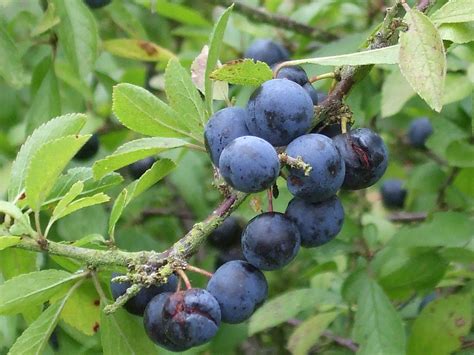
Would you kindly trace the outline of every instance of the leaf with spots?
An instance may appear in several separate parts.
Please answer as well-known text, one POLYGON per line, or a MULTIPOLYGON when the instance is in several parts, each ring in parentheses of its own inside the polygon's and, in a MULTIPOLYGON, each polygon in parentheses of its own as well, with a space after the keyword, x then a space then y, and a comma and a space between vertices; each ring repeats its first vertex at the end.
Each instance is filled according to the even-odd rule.
POLYGON ((210 78, 214 80, 224 81, 233 84, 240 85, 259 86, 264 82, 272 79, 273 73, 270 67, 265 63, 259 61, 255 62, 251 59, 246 59, 242 60, 236 60, 225 64, 221 67, 215 70, 210 74, 210 78))
POLYGON ((174 57, 174 54, 169 50, 149 41, 134 39, 124 39, 113 39, 105 41, 102 44, 103 48, 110 53, 116 56, 141 61, 148 61, 152 62, 165 61, 174 57))

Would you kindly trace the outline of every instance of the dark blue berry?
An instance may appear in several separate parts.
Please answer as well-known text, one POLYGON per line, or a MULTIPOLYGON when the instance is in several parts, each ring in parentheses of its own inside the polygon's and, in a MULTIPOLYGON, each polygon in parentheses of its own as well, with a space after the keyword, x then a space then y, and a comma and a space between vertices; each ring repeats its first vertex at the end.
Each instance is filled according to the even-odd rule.
POLYGON ((433 132, 433 128, 431 123, 429 119, 425 117, 421 117, 412 121, 408 131, 408 139, 411 145, 417 148, 425 148, 425 144, 427 140, 433 132))
POLYGON ((288 144, 294 139, 308 131, 312 122, 314 110, 311 98, 304 88, 292 81, 283 79, 273 79, 264 83, 253 93, 248 102, 247 109, 248 109, 247 126, 251 134, 263 138, 275 146, 283 146, 288 144))
POLYGON ((381 137, 371 130, 367 128, 359 128, 337 136, 333 140, 340 152, 345 162, 346 169, 344 181, 342 188, 350 190, 356 190, 366 188, 374 184, 382 177, 386 170, 388 163, 388 151, 381 137))
POLYGON ((292 195, 314 202, 323 201, 334 195, 340 188, 344 180, 345 168, 344 163, 339 152, 330 138, 319 134, 307 134, 296 139, 288 145, 286 152, 289 156, 295 158, 299 157, 313 169, 306 176, 304 170, 296 168, 290 168, 287 180, 287 186, 292 195))
MULTIPOLYGON (((145 308, 152 298, 161 293, 176 291, 178 279, 174 274, 170 276, 169 275, 167 283, 157 286, 144 287, 133 297, 125 303, 124 308, 130 313, 141 316, 144 312, 145 308)), ((127 282, 123 283, 119 283, 111 282, 111 291, 114 299, 116 299, 120 296, 124 294, 131 284, 127 282)), ((119 276, 122 274, 112 273, 112 278, 119 276)))
POLYGON ((257 39, 249 46, 244 55, 245 58, 249 58, 257 61, 261 61, 266 63, 270 66, 280 62, 289 60, 289 54, 287 50, 281 44, 268 39, 257 39))
POLYGON ((206 148, 210 155, 212 161, 214 165, 218 166, 221 153, 224 148, 233 140, 238 137, 250 135, 246 123, 247 112, 246 109, 238 107, 229 107, 218 111, 210 118, 205 127, 204 132, 204 136, 206 148))
POLYGON ((239 323, 244 321, 250 317, 254 312, 265 300, 268 294, 268 284, 262 272, 250 264, 244 261, 230 261, 219 268, 211 278, 208 284, 207 289, 218 301, 221 311, 222 321, 228 323, 239 323))
POLYGON ((438 297, 437 293, 433 291, 434 292, 432 292, 424 297, 420 303, 418 307, 418 312, 421 312, 427 305, 433 301, 438 297))
POLYGON ((219 163, 220 172, 227 183, 237 190, 248 193, 262 191, 272 186, 278 177, 280 169, 279 159, 276 150, 267 142, 260 138, 252 136, 243 136, 234 140, 222 151, 219 163))
POLYGON ((314 88, 312 84, 308 82, 309 83, 304 84, 303 87, 307 93, 308 93, 312 101, 314 106, 318 105, 319 101, 319 96, 318 91, 314 88))
POLYGON ((303 68, 299 66, 287 66, 289 67, 284 67, 279 70, 276 77, 278 79, 287 79, 292 81, 302 86, 308 83, 309 80, 307 75, 303 68))
POLYGON ((228 262, 236 260, 240 260, 245 261, 245 258, 242 251, 241 245, 239 242, 239 244, 225 250, 221 250, 217 256, 215 262, 215 269, 217 269, 224 264, 228 262))
POLYGON ((240 218, 233 216, 229 216, 224 220, 222 224, 218 227, 208 236, 208 240, 211 245, 217 248, 224 249, 228 248, 234 245, 239 244, 240 246, 241 235, 243 227, 243 222, 240 218))
POLYGON ((164 332, 169 341, 175 344, 187 347, 197 346, 205 343, 211 340, 217 332, 221 321, 221 313, 219 305, 217 301, 207 290, 194 288, 184 291, 176 292, 168 297, 165 301, 163 308, 163 318, 164 332))
POLYGON ((287 207, 286 214, 297 226, 301 237, 301 245, 304 247, 316 247, 324 244, 332 240, 340 231, 342 227, 344 218, 344 211, 342 205, 337 197, 334 196, 329 199, 318 203, 311 203, 301 199, 297 198, 292 199, 287 207))
POLYGON ((128 170, 133 179, 139 179, 147 170, 151 168, 156 161, 154 157, 148 157, 137 161, 133 163, 128 166, 128 170))
POLYGON ((97 9, 105 6, 111 3, 112 0, 84 0, 87 5, 88 6, 93 9, 97 9))
POLYGON ((391 208, 401 208, 403 207, 407 192, 403 187, 403 181, 396 179, 389 179, 384 181, 381 187, 380 191, 382 196, 382 200, 385 206, 391 208))
POLYGON ((296 225, 287 217, 284 214, 276 212, 267 212, 259 215, 255 217, 247 224, 242 235, 242 249, 246 260, 254 266, 262 270, 275 270, 281 268, 291 262, 298 253, 300 246, 300 234, 296 225))
POLYGON ((76 154, 74 157, 75 160, 87 160, 91 158, 98 152, 100 143, 99 138, 97 134, 93 134, 90 139, 86 142, 76 154))

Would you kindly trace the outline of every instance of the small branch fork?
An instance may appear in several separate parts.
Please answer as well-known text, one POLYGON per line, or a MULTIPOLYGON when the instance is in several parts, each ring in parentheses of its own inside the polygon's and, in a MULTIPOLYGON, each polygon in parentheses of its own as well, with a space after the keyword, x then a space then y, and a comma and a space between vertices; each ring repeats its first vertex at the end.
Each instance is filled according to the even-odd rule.
POLYGON ((309 176, 312 170, 312 167, 308 164, 304 162, 301 156, 299 156, 295 158, 290 156, 285 153, 281 153, 280 152, 279 157, 281 163, 297 169, 303 170, 305 176, 309 176))

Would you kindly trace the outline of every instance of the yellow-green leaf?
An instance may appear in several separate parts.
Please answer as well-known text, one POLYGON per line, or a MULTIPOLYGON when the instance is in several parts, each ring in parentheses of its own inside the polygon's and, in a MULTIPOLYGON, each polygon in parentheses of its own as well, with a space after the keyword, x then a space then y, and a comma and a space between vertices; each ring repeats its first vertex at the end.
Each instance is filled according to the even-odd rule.
POLYGON ((3 250, 10 247, 17 245, 21 241, 21 237, 15 236, 0 236, 0 250, 3 250))
POLYGON ((432 20, 437 23, 458 23, 465 22, 474 21, 474 2, 471 0, 450 0, 443 6, 430 16, 432 20))
POLYGON ((258 86, 268 80, 272 79, 273 73, 270 67, 265 63, 259 61, 255 62, 251 59, 245 59, 241 60, 238 60, 226 63, 221 67, 215 70, 210 74, 210 78, 214 80, 224 81, 232 84, 241 85, 258 86))
POLYGON ((161 61, 165 61, 176 56, 170 51, 152 42, 138 39, 113 39, 102 42, 102 45, 104 49, 114 55, 125 58, 142 61, 149 61, 154 62, 161 61))

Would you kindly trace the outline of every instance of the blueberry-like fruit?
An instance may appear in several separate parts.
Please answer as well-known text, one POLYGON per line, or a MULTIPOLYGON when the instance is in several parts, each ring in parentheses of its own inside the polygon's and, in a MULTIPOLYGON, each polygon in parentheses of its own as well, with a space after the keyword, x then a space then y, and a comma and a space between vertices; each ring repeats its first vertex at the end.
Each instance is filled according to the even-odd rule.
POLYGON ((93 9, 97 9, 105 6, 111 3, 112 0, 84 0, 88 7, 92 8, 93 9))
POLYGON ((319 97, 318 92, 313 86, 312 84, 308 82, 302 86, 309 95, 312 101, 314 106, 318 105, 319 101, 319 97))
POLYGON ((229 107, 218 111, 210 118, 205 127, 204 132, 204 136, 206 148, 210 155, 212 161, 216 167, 219 163, 219 160, 222 150, 233 140, 238 137, 250 135, 246 123, 247 112, 246 109, 238 107, 229 107))
POLYGON ((297 198, 291 200, 286 210, 286 214, 290 220, 294 222, 298 228, 301 238, 301 245, 304 247, 316 247, 324 244, 332 240, 340 231, 342 227, 344 219, 344 211, 341 203, 337 196, 333 196, 327 200, 317 203, 313 203, 297 198))
POLYGON ((172 294, 166 299, 163 308, 163 318, 164 332, 169 341, 175 344, 187 347, 194 347, 205 343, 211 340, 217 332, 221 321, 221 311, 217 300, 207 291, 203 289, 193 288, 172 294))
POLYGON ((244 136, 233 140, 222 152, 220 157, 219 164, 220 173, 228 184, 240 191, 249 193, 262 191, 272 186, 278 177, 280 169, 279 159, 276 150, 266 141, 260 138, 252 136, 244 136))
POLYGON ((230 261, 219 268, 211 278, 208 284, 207 289, 218 301, 221 311, 222 321, 233 324, 242 322, 249 318, 254 312, 265 300, 268 294, 268 284, 262 272, 250 264, 244 261, 230 261))
MULTIPOLYGON (((129 313, 137 315, 142 316, 147 305, 153 297, 159 294, 168 292, 172 292, 176 290, 178 279, 173 273, 168 279, 167 283, 157 286, 143 287, 135 296, 130 299, 125 303, 124 307, 129 313)), ((130 283, 119 283, 111 282, 111 290, 113 297, 115 300, 120 296, 122 296, 131 285, 130 283)), ((112 273, 112 278, 121 275, 116 273, 112 273)))
POLYGON ((133 179, 139 179, 147 170, 151 168, 156 161, 155 158, 151 157, 147 157, 145 158, 137 161, 133 163, 128 166, 128 170, 130 174, 133 179))
POLYGON ((287 217, 284 214, 276 212, 267 212, 259 215, 250 220, 244 230, 242 237, 242 250, 247 261, 254 266, 262 270, 275 270, 281 268, 291 262, 298 253, 300 246, 300 234, 296 225, 287 217))
POLYGON ((167 336, 165 332, 165 327, 163 315, 164 304, 173 293, 167 292, 169 293, 163 293, 156 296, 149 302, 144 312, 144 316, 143 320, 146 333, 151 340, 158 345, 170 351, 185 351, 191 347, 184 344, 177 344, 172 342, 167 336))
POLYGON ((339 152, 330 138, 319 134, 307 134, 296 139, 288 145, 286 152, 290 157, 297 158, 299 157, 312 168, 307 176, 302 169, 294 168, 290 168, 287 183, 288 189, 292 195, 299 197, 312 202, 317 202, 325 200, 334 195, 340 188, 344 180, 345 168, 344 163, 339 152))
POLYGON ((247 104, 248 114, 246 123, 251 134, 263 138, 275 146, 284 146, 291 142, 292 140, 308 131, 312 122, 314 110, 311 98, 304 88, 292 81, 283 79, 274 79, 263 83, 251 96, 247 104))
POLYGON ((287 79, 292 81, 300 85, 301 86, 305 85, 309 80, 307 75, 303 68, 299 66, 287 66, 289 67, 284 67, 279 70, 276 77, 278 79, 287 79))
POLYGON ((383 202, 386 207, 391 208, 402 208, 407 194, 407 190, 403 188, 403 181, 396 179, 389 179, 384 181, 382 185, 380 190, 383 202))
POLYGON ((417 148, 425 148, 425 143, 429 137, 433 132, 433 128, 431 123, 429 119, 425 117, 415 119, 415 120, 411 122, 408 132, 408 137, 409 143, 413 146, 417 148))
POLYGON ((384 174, 388 165, 388 151, 381 137, 371 130, 367 128, 359 128, 337 136, 333 140, 345 162, 346 168, 344 182, 341 188, 349 190, 357 190, 369 187, 378 181, 384 174))
POLYGON ((224 220, 222 224, 218 227, 208 236, 208 240, 211 245, 217 248, 221 249, 225 249, 230 247, 234 245, 240 244, 241 235, 243 227, 242 219, 234 216, 229 216, 224 220))
POLYGON ((224 250, 221 250, 218 254, 215 261, 215 270, 216 270, 224 264, 231 261, 237 260, 246 261, 242 251, 241 244, 240 242, 238 245, 233 246, 228 249, 224 250))
POLYGON ((93 134, 90 139, 86 142, 76 154, 74 157, 75 160, 87 160, 91 158, 98 152, 100 143, 99 138, 97 134, 93 134))
MULTIPOLYGON (((321 123, 316 126, 312 131, 312 133, 316 133, 324 135, 330 138, 332 138, 342 133, 341 123, 333 123, 325 124, 321 123)), ((348 123, 346 126, 347 130, 351 128, 351 125, 348 123)))
POLYGON ((437 293, 433 291, 434 292, 432 292, 424 297, 421 301, 418 307, 418 312, 420 313, 427 305, 433 301, 438 297, 437 293))
POLYGON ((249 58, 257 61, 261 61, 266 63, 270 66, 277 63, 284 61, 289 60, 289 55, 288 51, 284 48, 282 44, 273 41, 268 39, 257 39, 249 46, 244 55, 245 58, 249 58))

